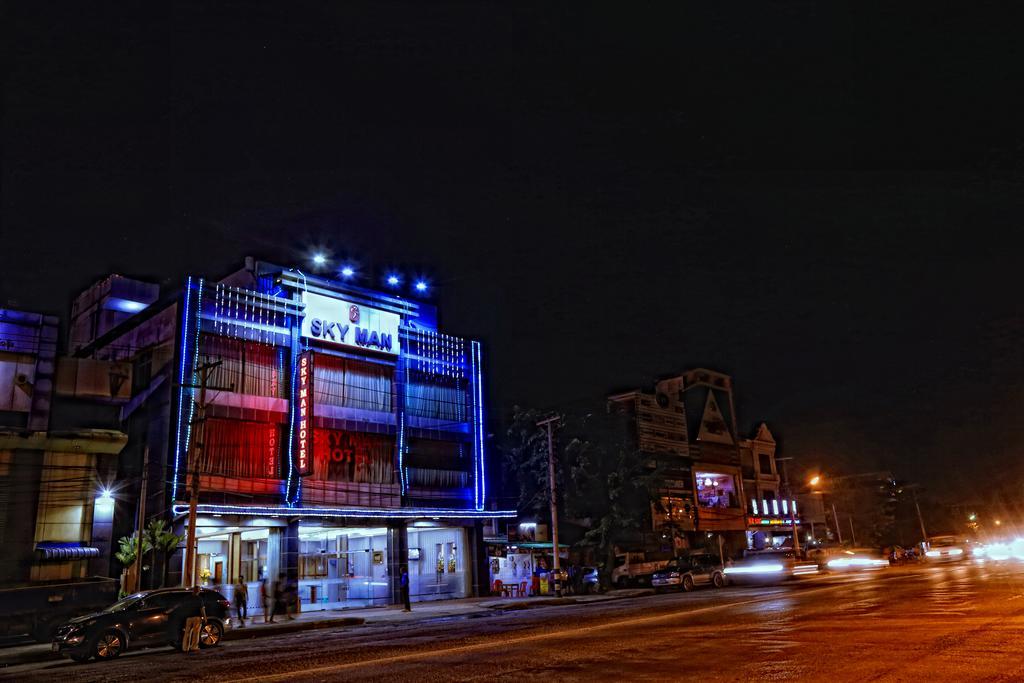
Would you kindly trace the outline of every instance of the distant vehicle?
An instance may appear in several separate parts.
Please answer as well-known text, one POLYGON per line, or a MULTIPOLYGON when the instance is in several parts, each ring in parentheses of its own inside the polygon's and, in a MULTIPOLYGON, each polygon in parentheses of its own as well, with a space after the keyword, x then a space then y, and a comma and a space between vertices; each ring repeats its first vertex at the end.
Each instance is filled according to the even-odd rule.
POLYGON ((643 552, 629 552, 616 555, 614 568, 611 574, 611 582, 618 588, 625 588, 634 583, 645 583, 649 582, 652 574, 666 566, 669 560, 648 561, 643 552))
POLYGON ((952 535, 930 537, 928 541, 928 549, 925 553, 927 560, 940 562, 959 561, 966 560, 969 556, 967 544, 966 542, 952 535))
POLYGON ((130 647, 180 646, 185 617, 194 614, 200 599, 206 611, 207 620, 200 634, 200 647, 206 648, 218 645, 230 623, 229 611, 230 603, 217 591, 202 589, 198 594, 188 589, 176 588, 141 592, 126 597, 101 611, 74 619, 58 628, 52 646, 53 651, 68 655, 73 660, 83 662, 93 657, 99 660, 115 659, 130 647))
POLYGON ((665 568, 655 573, 652 577, 651 583, 656 590, 675 589, 689 592, 699 585, 710 585, 716 588, 723 588, 727 582, 722 569, 717 560, 705 555, 692 555, 687 557, 679 557, 669 561, 665 568))
POLYGON ((16 636, 26 633, 42 644, 50 642, 57 627, 68 620, 77 616, 94 612, 110 604, 117 599, 119 583, 114 579, 96 577, 82 580, 30 584, 0 589, 0 635, 16 636))
POLYGON ((876 550, 864 548, 853 548, 844 550, 829 557, 825 563, 825 567, 830 571, 850 572, 865 571, 876 571, 889 566, 889 559, 880 555, 876 550))
POLYGON ((773 583, 787 580, 806 575, 818 574, 819 566, 817 562, 801 560, 795 556, 791 549, 779 550, 748 552, 743 559, 725 567, 724 573, 729 582, 740 583, 773 583))

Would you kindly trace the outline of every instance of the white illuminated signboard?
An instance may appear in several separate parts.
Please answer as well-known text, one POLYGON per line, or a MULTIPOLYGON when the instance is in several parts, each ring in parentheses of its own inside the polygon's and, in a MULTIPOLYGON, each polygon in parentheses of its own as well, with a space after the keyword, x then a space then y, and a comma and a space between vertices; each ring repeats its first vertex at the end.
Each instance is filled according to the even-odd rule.
POLYGON ((306 312, 301 327, 301 336, 335 345, 352 347, 398 355, 400 346, 399 337, 400 315, 334 298, 303 291, 306 312))

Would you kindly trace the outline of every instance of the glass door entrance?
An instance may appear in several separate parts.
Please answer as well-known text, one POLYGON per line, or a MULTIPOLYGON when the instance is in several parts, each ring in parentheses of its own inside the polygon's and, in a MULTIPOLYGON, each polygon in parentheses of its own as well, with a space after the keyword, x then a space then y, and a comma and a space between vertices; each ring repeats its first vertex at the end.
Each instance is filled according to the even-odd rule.
POLYGON ((319 527, 303 527, 300 532, 299 589, 303 611, 384 605, 388 604, 388 591, 386 529, 335 529, 319 527))

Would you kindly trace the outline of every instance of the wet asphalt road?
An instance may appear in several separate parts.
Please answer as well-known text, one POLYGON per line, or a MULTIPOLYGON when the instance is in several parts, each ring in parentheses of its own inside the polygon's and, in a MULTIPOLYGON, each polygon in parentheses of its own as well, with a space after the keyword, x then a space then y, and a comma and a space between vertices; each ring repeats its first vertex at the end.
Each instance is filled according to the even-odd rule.
POLYGON ((29 681, 207 680, 222 683, 290 680, 433 681, 462 680, 678 680, 711 681, 784 680, 831 681, 1024 681, 1024 568, 965 565, 884 571, 860 576, 819 578, 770 587, 735 587, 583 605, 550 607, 407 624, 386 624, 312 631, 272 638, 228 642, 215 649, 189 655, 161 649, 129 654, 114 662, 79 665, 64 661, 22 666, 0 672, 0 678, 29 681))

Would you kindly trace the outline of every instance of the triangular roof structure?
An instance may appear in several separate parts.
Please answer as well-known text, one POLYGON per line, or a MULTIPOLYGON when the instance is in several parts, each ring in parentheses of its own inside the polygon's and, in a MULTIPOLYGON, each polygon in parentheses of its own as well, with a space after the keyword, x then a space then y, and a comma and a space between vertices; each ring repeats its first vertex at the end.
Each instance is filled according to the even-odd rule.
POLYGON ((697 438, 700 441, 732 445, 734 444, 728 424, 724 418, 712 391, 708 393, 697 438))
POLYGON ((762 422, 758 428, 757 432, 754 438, 757 441, 775 443, 775 440, 766 423, 762 422))

